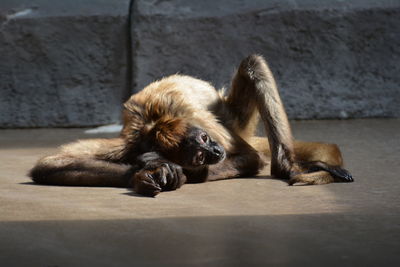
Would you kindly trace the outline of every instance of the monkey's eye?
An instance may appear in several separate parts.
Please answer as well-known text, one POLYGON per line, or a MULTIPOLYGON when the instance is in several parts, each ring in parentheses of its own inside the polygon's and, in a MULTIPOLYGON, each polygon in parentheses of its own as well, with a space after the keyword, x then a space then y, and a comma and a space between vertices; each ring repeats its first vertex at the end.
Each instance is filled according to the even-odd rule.
POLYGON ((201 140, 205 143, 207 143, 208 139, 209 139, 207 135, 208 134, 203 133, 201 136, 201 140))

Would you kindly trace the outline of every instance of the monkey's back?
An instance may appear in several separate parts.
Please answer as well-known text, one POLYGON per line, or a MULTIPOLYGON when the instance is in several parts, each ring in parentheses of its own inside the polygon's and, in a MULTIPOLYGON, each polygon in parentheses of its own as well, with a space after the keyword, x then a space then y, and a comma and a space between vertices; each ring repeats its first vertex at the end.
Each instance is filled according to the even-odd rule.
POLYGON ((175 74, 154 82, 147 86, 140 92, 132 96, 133 100, 140 103, 146 103, 150 101, 153 101, 159 98, 159 103, 164 101, 169 97, 173 98, 170 100, 177 102, 183 100, 186 106, 192 106, 193 109, 198 110, 209 110, 212 105, 221 100, 221 94, 209 83, 199 79, 188 76, 175 74))

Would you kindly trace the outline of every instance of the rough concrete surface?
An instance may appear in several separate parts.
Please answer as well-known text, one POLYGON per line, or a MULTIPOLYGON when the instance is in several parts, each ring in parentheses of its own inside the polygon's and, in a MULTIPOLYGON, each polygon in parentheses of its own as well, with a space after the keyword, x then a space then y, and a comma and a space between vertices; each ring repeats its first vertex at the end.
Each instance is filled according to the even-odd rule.
POLYGON ((347 167, 355 177, 355 182, 348 184, 340 183, 321 186, 289 186, 283 181, 270 178, 267 174, 261 176, 197 184, 185 185, 177 191, 162 193, 155 198, 141 197, 124 188, 101 188, 42 186, 32 184, 25 174, 39 157, 53 153, 58 145, 79 138, 92 138, 100 135, 85 135, 83 129, 0 130, 0 266, 258 266, 400 266, 400 185, 399 181, 400 135, 400 120, 369 120, 293 122, 294 135, 299 139, 335 142, 341 147, 347 167))
POLYGON ((129 0, 116 1, 98 0, 94 1, 86 0, 59 1, 47 0, 1 0, 0 7, 0 127, 82 126, 103 124, 119 121, 121 106, 126 89, 126 67, 127 27, 129 8, 129 0))

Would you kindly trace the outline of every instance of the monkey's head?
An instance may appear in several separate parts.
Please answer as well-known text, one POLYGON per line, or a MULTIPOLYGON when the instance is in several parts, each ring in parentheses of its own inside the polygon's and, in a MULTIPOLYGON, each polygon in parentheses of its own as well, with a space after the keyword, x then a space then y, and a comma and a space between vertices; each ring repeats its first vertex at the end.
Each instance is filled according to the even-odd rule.
POLYGON ((204 130, 198 127, 192 125, 183 119, 177 118, 165 118, 161 120, 158 120, 147 134, 155 149, 162 153, 165 158, 185 168, 196 168, 201 166, 215 164, 225 159, 226 153, 223 147, 211 138, 209 134, 204 130))
POLYGON ((209 136, 207 132, 197 127, 191 126, 193 127, 188 128, 187 135, 183 139, 180 144, 178 155, 179 157, 180 165, 188 167, 199 167, 199 166, 215 164, 224 159, 226 155, 224 148, 216 142, 209 136))

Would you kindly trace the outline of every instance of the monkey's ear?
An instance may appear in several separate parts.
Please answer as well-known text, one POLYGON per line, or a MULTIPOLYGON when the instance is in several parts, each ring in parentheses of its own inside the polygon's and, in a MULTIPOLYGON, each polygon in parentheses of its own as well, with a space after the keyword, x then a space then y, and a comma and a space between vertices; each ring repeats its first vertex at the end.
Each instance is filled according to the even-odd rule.
POLYGON ((163 117, 155 122, 148 132, 148 137, 150 137, 160 149, 166 151, 177 148, 182 140, 185 136, 187 132, 188 125, 184 119, 171 117, 163 117))

